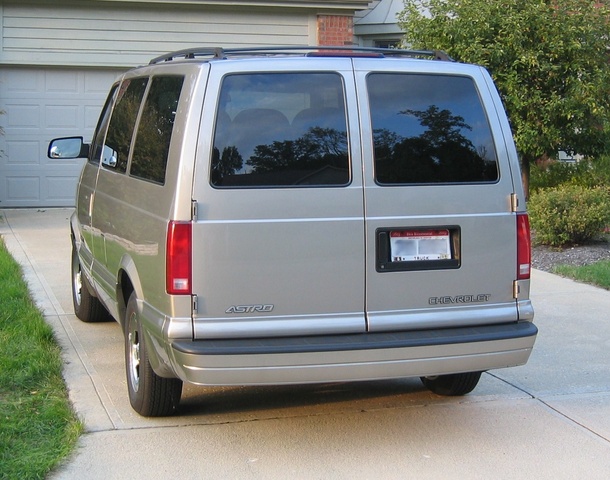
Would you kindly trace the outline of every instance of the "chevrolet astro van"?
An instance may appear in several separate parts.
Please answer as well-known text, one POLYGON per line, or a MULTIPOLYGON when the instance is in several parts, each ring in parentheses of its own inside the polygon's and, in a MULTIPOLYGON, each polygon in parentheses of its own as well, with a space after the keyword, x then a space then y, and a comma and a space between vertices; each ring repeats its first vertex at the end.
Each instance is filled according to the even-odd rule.
POLYGON ((502 103, 488 73, 479 66, 456 63, 436 52, 325 47, 271 47, 242 49, 196 48, 166 54, 124 74, 111 88, 90 144, 77 137, 52 140, 48 156, 61 159, 87 157, 77 188, 76 209, 71 219, 73 300, 76 316, 87 323, 113 317, 124 328, 126 375, 131 406, 142 416, 170 415, 178 408, 183 382, 204 385, 268 385, 420 377, 427 388, 441 395, 463 395, 473 390, 485 370, 526 364, 537 335, 530 298, 530 234, 516 150, 502 103))

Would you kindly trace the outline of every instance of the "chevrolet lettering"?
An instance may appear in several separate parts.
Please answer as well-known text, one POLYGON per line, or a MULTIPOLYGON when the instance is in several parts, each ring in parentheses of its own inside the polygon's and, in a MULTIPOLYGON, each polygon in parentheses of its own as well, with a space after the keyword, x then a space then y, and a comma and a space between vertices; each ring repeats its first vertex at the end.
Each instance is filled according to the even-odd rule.
POLYGON ((489 294, 479 294, 477 295, 461 295, 453 296, 433 297, 429 298, 429 303, 430 305, 470 303, 481 303, 490 301, 491 295, 489 294))

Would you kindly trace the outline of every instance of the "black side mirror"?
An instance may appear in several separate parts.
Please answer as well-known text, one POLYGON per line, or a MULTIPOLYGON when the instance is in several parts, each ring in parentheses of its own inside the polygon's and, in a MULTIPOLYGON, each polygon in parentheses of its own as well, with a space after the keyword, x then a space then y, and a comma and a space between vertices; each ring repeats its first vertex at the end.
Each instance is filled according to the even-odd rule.
POLYGON ((84 143, 82 137, 69 137, 65 138, 61 138, 55 139, 50 142, 47 154, 50 159, 65 159, 84 158, 88 157, 89 151, 89 145, 84 143))

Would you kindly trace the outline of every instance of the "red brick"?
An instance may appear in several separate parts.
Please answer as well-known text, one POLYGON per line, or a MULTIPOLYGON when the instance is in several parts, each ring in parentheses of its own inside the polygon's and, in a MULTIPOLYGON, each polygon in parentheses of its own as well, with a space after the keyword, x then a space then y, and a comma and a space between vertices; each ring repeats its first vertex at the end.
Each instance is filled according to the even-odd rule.
POLYGON ((353 18, 349 16, 325 15, 318 15, 318 44, 324 46, 332 46, 353 45, 353 18))

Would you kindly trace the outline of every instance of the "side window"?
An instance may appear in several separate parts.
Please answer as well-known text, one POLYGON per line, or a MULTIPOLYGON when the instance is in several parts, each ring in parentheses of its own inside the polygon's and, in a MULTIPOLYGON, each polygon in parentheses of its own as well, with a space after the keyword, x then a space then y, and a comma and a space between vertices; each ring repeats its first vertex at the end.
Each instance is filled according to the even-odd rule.
POLYGON ((182 88, 184 77, 178 76, 160 76, 152 78, 150 88, 145 101, 142 115, 139 124, 130 169, 131 175, 157 183, 164 184, 167 160, 176 111, 182 88))
POLYGON ((117 94, 117 98, 112 116, 110 122, 102 154, 102 165, 106 167, 122 173, 126 172, 130 146, 137 116, 143 96, 148 80, 147 78, 139 78, 122 81, 117 94))
POLYGON ((495 148, 489 124, 475 85, 471 78, 445 75, 397 74, 376 73, 369 75, 367 81, 371 112, 374 147, 375 175, 378 184, 490 183, 498 180, 499 175, 495 148))
POLYGON ((347 132, 343 82, 340 75, 333 73, 258 73, 225 76, 222 84, 214 138, 211 178, 211 185, 220 188, 325 186, 346 186, 350 180, 347 132))
POLYGON ((105 138, 111 111, 115 96, 118 88, 118 84, 114 84, 107 98, 99 118, 95 131, 90 152, 89 161, 98 164, 100 161, 104 145, 104 138, 105 138))

